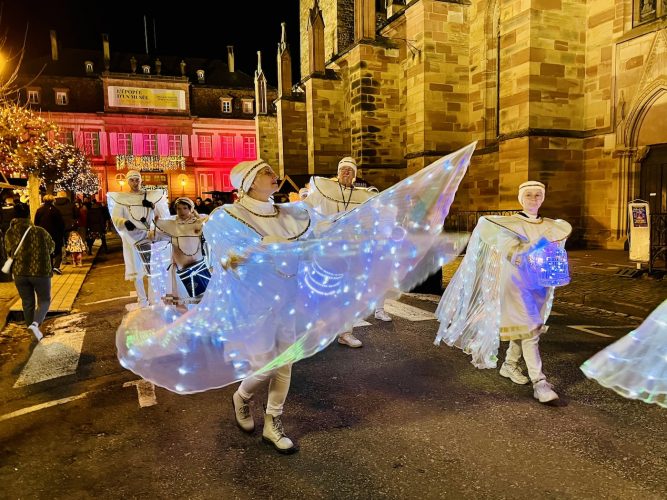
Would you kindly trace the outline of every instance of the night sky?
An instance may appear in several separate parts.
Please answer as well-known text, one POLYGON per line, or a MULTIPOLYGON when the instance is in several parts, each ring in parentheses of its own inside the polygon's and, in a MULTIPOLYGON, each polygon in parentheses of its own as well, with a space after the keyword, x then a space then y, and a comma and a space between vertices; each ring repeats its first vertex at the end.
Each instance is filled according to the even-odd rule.
POLYGON ((4 2, 1 31, 7 33, 9 45, 20 46, 27 25, 28 29, 27 56, 43 55, 50 53, 49 30, 56 29, 61 47, 102 50, 101 33, 109 33, 112 51, 145 53, 144 14, 148 18, 150 51, 158 55, 218 58, 226 62, 226 45, 234 45, 236 68, 252 75, 257 65, 256 51, 262 50, 262 66, 270 85, 276 86, 276 63, 277 45, 280 40, 280 23, 285 21, 293 62, 293 82, 299 80, 299 27, 298 22, 299 0, 286 0, 270 2, 217 0, 213 3, 193 1, 179 3, 177 8, 166 8, 166 2, 136 0, 110 1, 89 0, 85 2, 69 0, 10 0, 4 2), (157 50, 153 50, 153 18, 156 26, 157 50))

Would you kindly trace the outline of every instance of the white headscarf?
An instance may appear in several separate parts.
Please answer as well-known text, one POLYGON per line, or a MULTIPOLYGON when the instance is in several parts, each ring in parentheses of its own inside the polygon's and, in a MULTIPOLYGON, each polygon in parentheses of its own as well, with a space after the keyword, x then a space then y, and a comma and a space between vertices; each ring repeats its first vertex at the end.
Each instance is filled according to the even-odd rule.
POLYGON ((238 196, 240 200, 249 190, 258 172, 266 166, 270 166, 267 162, 261 159, 250 161, 243 161, 236 165, 230 172, 230 179, 232 184, 238 191, 238 196))
POLYGON ((132 178, 137 178, 141 179, 142 177, 140 172, 136 170, 129 170, 125 176, 126 179, 128 180, 132 178))
POLYGON ((523 195, 527 189, 538 189, 542 191, 543 197, 545 194, 545 186, 543 183, 536 181, 528 181, 523 183, 519 186, 518 195, 518 199, 521 204, 523 203, 522 200, 523 195))

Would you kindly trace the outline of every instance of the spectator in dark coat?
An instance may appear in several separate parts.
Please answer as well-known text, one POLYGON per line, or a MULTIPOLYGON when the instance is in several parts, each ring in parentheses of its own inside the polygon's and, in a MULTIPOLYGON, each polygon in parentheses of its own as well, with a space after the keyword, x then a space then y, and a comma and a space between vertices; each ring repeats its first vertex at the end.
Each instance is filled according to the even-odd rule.
POLYGON ((102 205, 94 198, 91 201, 91 206, 88 211, 87 217, 86 240, 89 256, 92 252, 92 248, 93 244, 96 239, 101 239, 102 244, 101 248, 107 253, 108 253, 106 238, 107 227, 110 220, 110 216, 107 208, 102 205))
POLYGON ((53 271, 57 274, 62 274, 60 268, 62 260, 62 249, 64 244, 65 230, 65 223, 60 211, 54 205, 55 198, 49 194, 44 196, 44 203, 37 211, 35 215, 35 225, 44 228, 49 234, 53 240, 55 247, 52 257, 52 261, 53 271))
POLYGON ((21 298, 25 323, 38 341, 42 339, 43 335, 39 328, 45 318, 49 308, 51 299, 51 282, 52 270, 51 255, 54 250, 54 243, 48 232, 42 228, 33 226, 30 221, 30 213, 27 205, 20 203, 14 206, 15 217, 12 221, 11 225, 4 239, 4 246, 7 254, 15 256, 11 271, 13 275, 16 288, 21 298), (25 233, 25 238, 22 244, 20 243, 25 233))
POLYGON ((74 204, 69 200, 65 191, 59 191, 53 204, 59 211, 61 213, 64 224, 65 234, 76 228, 76 222, 74 204))

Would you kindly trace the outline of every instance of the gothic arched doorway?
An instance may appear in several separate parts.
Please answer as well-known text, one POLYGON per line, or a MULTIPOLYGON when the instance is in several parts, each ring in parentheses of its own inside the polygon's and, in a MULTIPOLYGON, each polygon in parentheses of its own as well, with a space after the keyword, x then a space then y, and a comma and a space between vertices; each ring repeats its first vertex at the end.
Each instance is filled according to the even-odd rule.
POLYGON ((649 152, 641 163, 640 178, 640 198, 649 202, 650 210, 652 214, 662 213, 667 215, 667 144, 651 145, 649 152))

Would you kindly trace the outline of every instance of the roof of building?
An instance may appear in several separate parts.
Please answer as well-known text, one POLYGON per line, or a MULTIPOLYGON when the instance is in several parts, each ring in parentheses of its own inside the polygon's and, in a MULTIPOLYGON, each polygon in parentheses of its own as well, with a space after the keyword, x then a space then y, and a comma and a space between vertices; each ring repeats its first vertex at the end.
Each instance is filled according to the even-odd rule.
MULTIPOLYGON (((182 78, 181 61, 185 62, 185 75, 193 85, 232 88, 254 88, 254 77, 237 70, 230 72, 227 64, 219 59, 211 59, 191 57, 182 57, 160 54, 156 55, 137 53, 138 54, 111 52, 108 71, 112 73, 132 74, 131 57, 136 59, 136 74, 145 78, 149 76, 143 73, 142 66, 150 65, 150 77, 169 77, 182 78), (205 70, 204 83, 199 83, 197 70, 205 70), (158 58, 161 64, 159 76, 157 73, 156 62, 158 58)), ((99 77, 105 70, 104 60, 102 51, 79 49, 59 49, 58 60, 52 60, 50 55, 42 56, 24 60, 21 66, 21 74, 27 76, 35 76, 39 74, 46 76, 99 77), (87 60, 93 63, 93 73, 87 73, 85 64, 87 60)))

